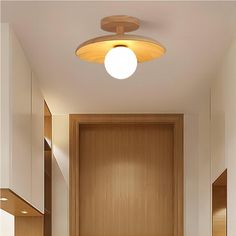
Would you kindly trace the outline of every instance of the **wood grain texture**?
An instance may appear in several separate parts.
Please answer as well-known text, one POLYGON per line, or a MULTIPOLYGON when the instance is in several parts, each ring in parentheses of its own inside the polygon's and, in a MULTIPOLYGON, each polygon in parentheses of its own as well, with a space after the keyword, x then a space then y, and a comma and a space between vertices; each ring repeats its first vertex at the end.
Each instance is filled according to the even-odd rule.
POLYGON ((106 17, 101 20, 101 29, 102 29, 109 32, 120 33, 118 32, 117 32, 117 28, 121 27, 123 28, 121 33, 129 32, 134 31, 138 29, 140 25, 140 21, 137 18, 125 15, 113 15, 115 16, 110 16, 106 17))
POLYGON ((174 214, 173 207, 174 203, 173 198, 174 194, 173 173, 173 125, 144 124, 138 125, 127 124, 109 125, 80 125, 80 194, 79 198, 80 210, 80 236, 90 236, 94 235, 99 236, 128 236, 135 235, 139 236, 144 235, 149 236, 153 235, 160 236, 164 235, 169 236, 173 236, 173 218, 174 214))
POLYGON ((45 101, 44 106, 44 141, 45 139, 44 146, 44 197, 44 212, 45 212, 43 220, 44 221, 43 234, 45 236, 51 236, 52 234, 52 149, 51 151, 52 145, 52 116, 50 111, 45 101))
POLYGON ((43 217, 28 217, 19 216, 15 217, 15 236, 43 236, 43 217))
POLYGON ((215 236, 226 236, 227 234, 227 171, 224 171, 220 177, 213 183, 212 190, 212 235, 215 236))
POLYGON ((183 115, 181 114, 71 114, 70 117, 70 123, 73 125, 74 122, 78 124, 110 124, 114 123, 117 124, 127 123, 132 124, 139 123, 143 124, 150 123, 157 124, 155 123, 161 124, 159 123, 168 124, 174 124, 175 127, 181 127, 183 123, 183 115))
POLYGON ((213 184, 213 186, 227 186, 227 170, 225 170, 215 181, 213 184))
POLYGON ((11 214, 15 216, 26 216, 20 211, 28 211, 27 216, 42 216, 42 215, 38 210, 33 207, 28 203, 16 194, 9 189, 0 189, 0 197, 2 198, 6 198, 9 200, 7 201, 0 201, 0 208, 11 214))
POLYGON ((137 114, 133 115, 123 114, 121 115, 70 115, 70 236, 78 236, 80 232, 80 204, 79 206, 80 199, 79 192, 80 186, 79 149, 80 151, 79 142, 79 132, 81 125, 88 124, 168 124, 173 125, 174 132, 173 137, 173 143, 174 173, 174 182, 173 193, 174 197, 173 216, 174 221, 173 226, 173 236, 183 236, 183 115, 179 114, 173 114, 169 115, 161 114, 162 115, 154 114, 137 114))
POLYGON ((100 63, 100 64, 104 63, 105 57, 109 50, 110 50, 118 45, 122 45, 127 47, 131 49, 135 54, 139 63, 149 61, 160 57, 165 54, 166 48, 158 42, 150 38, 140 36, 136 35, 124 34, 117 34, 115 35, 108 35, 94 38, 83 43, 76 49, 75 54, 81 59, 89 62, 100 63))
POLYGON ((46 103, 45 101, 44 106, 44 116, 48 116, 51 117, 51 113, 49 109, 47 104, 46 103))
POLYGON ((44 104, 44 137, 50 148, 51 148, 52 142, 52 116, 50 111, 45 101, 44 104))

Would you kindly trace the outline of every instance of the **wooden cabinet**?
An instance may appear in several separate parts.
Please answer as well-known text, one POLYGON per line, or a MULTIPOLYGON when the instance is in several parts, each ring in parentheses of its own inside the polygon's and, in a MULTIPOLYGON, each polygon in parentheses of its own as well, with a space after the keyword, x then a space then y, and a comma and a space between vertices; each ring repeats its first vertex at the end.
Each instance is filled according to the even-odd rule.
POLYGON ((10 125, 11 129, 11 137, 9 140, 9 144, 11 152, 10 187, 11 189, 27 201, 30 202, 31 198, 31 70, 29 65, 26 59, 23 51, 14 33, 10 31, 10 46, 9 50, 10 54, 9 78, 11 85, 9 92, 11 109, 10 112, 10 117, 11 121, 10 125))
POLYGON ((1 177, 0 188, 9 189, 40 211, 44 212, 44 136, 44 100, 39 87, 30 67, 23 50, 18 40, 7 23, 1 23, 1 30, 1 58, 3 59, 1 63, 1 131, 1 156, 0 167, 1 177))

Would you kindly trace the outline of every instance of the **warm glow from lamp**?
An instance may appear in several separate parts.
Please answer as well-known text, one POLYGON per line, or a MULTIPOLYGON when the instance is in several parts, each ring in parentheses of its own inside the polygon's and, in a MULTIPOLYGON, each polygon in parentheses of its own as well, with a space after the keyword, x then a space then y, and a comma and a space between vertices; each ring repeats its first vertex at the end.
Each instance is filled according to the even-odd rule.
POLYGON ((0 201, 8 201, 8 199, 4 197, 2 197, 1 196, 0 201))
POLYGON ((104 63, 105 65, 106 70, 108 74, 117 79, 125 79, 129 77, 136 71, 137 65, 137 58, 135 54, 132 50, 127 47, 123 46, 117 46, 113 48, 106 54, 104 63))
POLYGON ((22 214, 26 214, 29 213, 25 210, 22 210, 21 212, 22 214))

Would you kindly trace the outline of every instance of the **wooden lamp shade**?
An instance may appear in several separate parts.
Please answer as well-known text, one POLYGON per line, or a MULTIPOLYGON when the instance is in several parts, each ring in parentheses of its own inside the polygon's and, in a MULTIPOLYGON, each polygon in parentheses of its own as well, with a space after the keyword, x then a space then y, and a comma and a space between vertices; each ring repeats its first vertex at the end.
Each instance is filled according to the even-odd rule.
POLYGON ((101 28, 106 31, 118 33, 114 35, 109 35, 95 38, 87 41, 81 44, 76 50, 76 55, 81 59, 89 62, 100 63, 104 63, 105 57, 109 50, 115 47, 120 46, 124 46, 130 48, 136 55, 138 62, 143 62, 152 60, 158 58, 164 54, 166 50, 161 44, 156 41, 152 39, 141 36, 133 35, 127 35, 123 32, 128 32, 136 30, 139 26, 139 21, 137 18, 126 16, 111 16, 102 19, 101 24, 101 28))

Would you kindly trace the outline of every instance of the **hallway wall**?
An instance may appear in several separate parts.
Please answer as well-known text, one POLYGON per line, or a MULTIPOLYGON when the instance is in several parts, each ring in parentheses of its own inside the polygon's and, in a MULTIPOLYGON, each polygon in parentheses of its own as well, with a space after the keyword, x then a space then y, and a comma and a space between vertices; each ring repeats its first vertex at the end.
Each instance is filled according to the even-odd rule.
POLYGON ((52 136, 53 144, 53 150, 52 173, 52 236, 69 236, 69 120, 67 115, 63 115, 61 116, 53 116, 52 122, 53 128, 52 127, 53 132, 52 136))
POLYGON ((184 128, 184 172, 185 170, 184 177, 185 192, 184 196, 185 220, 184 219, 185 236, 211 236, 211 185, 210 176, 211 178, 210 169, 210 125, 209 114, 210 97, 208 92, 206 95, 198 112, 199 113, 185 113, 184 128))
POLYGON ((219 70, 216 80, 212 86, 211 97, 211 152, 212 166, 211 164, 212 174, 211 178, 212 182, 227 168, 228 180, 227 199, 228 203, 227 226, 227 230, 228 236, 236 236, 236 196, 236 36, 223 60, 222 66, 219 70))

